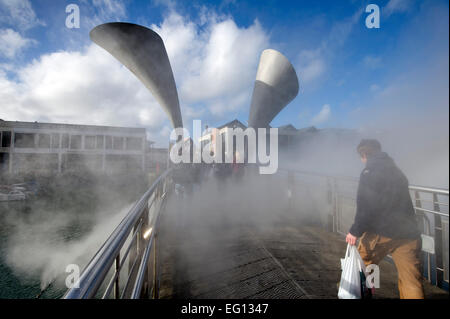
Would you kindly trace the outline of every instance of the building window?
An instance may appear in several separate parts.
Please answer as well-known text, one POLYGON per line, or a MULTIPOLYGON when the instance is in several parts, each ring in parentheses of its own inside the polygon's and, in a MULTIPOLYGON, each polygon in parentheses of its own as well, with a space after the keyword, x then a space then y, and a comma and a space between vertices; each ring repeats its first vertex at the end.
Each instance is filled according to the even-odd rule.
POLYGON ((28 174, 29 173, 46 174, 58 171, 58 154, 53 153, 37 153, 31 152, 29 153, 16 153, 14 156, 14 171, 20 173, 28 174))
POLYGON ((51 147, 55 149, 58 148, 59 148, 60 138, 60 134, 54 133, 56 134, 52 134, 51 147))
POLYGON ((2 132, 1 133, 1 147, 6 147, 4 148, 10 147, 11 143, 11 132, 9 131, 4 131, 2 132))
POLYGON ((61 148, 65 149, 69 148, 69 134, 62 134, 61 147, 61 148))
POLYGON ((7 172, 9 169, 9 153, 0 153, 0 173, 5 172, 7 172))
POLYGON ((33 133, 15 133, 14 136, 14 141, 15 147, 20 148, 34 148, 35 146, 35 134, 33 133))
POLYGON ((112 137, 110 136, 105 136, 105 148, 108 149, 112 149, 112 137))
POLYGON ((38 144, 38 148, 50 148, 50 134, 39 134, 38 144))
POLYGON ((114 138, 113 136, 113 148, 116 150, 123 150, 124 139, 123 137, 119 137, 115 136, 114 138))
POLYGON ((104 137, 101 135, 97 135, 96 138, 96 148, 99 149, 103 149, 104 143, 104 137))
POLYGON ((96 147, 96 136, 85 136, 85 149, 95 149, 96 147))
POLYGON ((126 149, 129 150, 141 150, 142 148, 142 138, 128 137, 126 139, 126 149))
POLYGON ((81 149, 82 140, 82 136, 80 135, 71 135, 70 140, 70 149, 81 149))

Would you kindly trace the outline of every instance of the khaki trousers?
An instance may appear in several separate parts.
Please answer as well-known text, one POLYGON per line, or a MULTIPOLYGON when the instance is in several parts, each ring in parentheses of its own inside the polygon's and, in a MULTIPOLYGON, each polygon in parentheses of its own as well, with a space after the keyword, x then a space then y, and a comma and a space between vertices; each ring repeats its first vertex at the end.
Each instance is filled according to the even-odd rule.
POLYGON ((359 243, 358 250, 366 266, 370 264, 378 264, 386 255, 390 254, 394 260, 398 273, 398 288, 401 299, 424 299, 421 269, 421 240, 401 239, 394 239, 366 232, 362 236, 359 243))

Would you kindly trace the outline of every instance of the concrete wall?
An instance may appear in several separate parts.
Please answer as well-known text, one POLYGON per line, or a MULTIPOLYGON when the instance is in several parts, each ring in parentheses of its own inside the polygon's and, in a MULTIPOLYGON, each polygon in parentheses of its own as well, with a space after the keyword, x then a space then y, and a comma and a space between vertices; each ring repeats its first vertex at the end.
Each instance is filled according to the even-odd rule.
POLYGON ((61 124, 16 122, 0 121, 0 173, 17 174, 40 173, 46 174, 59 173, 69 171, 90 170, 94 172, 102 172, 111 173, 116 171, 145 170, 146 145, 147 145, 145 129, 61 124))

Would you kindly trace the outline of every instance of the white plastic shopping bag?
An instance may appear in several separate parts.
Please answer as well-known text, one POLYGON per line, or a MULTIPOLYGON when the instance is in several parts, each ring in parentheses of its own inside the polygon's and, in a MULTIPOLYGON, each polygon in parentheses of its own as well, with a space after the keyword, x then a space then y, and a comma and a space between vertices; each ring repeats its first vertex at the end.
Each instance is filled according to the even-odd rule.
POLYGON ((341 265, 342 271, 338 294, 338 299, 359 299, 363 298, 365 290, 366 282, 365 284, 366 276, 366 268, 364 263, 357 250, 356 246, 348 244, 345 256, 345 258, 341 260, 341 265))

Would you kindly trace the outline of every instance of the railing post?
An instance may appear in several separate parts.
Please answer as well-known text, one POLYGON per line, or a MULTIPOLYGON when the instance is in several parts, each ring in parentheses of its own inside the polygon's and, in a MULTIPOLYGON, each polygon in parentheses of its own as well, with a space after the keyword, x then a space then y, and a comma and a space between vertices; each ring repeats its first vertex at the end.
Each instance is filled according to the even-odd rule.
POLYGON ((138 258, 138 248, 139 244, 138 243, 140 239, 139 238, 139 234, 135 233, 136 227, 135 229, 136 226, 133 227, 132 235, 137 237, 135 241, 132 243, 129 254, 128 261, 128 277, 131 276, 131 275, 133 268, 132 269, 135 259, 138 258))
POLYGON ((159 296, 159 292, 158 288, 159 284, 158 279, 158 261, 157 252, 158 238, 158 234, 156 231, 153 244, 154 245, 153 250, 154 248, 153 255, 153 289, 152 298, 156 300, 159 296))
POLYGON ((114 285, 114 297, 115 299, 119 299, 120 297, 120 289, 119 285, 120 279, 120 253, 116 256, 115 265, 115 270, 117 274, 114 285))
POLYGON ((328 213, 328 226, 327 224, 328 231, 334 232, 336 231, 335 226, 335 208, 333 192, 333 188, 331 180, 331 177, 326 177, 327 181, 327 201, 331 208, 331 211, 329 215, 328 213))
MULTIPOLYGON (((159 299, 159 255, 158 251, 159 239, 159 230, 161 221, 161 217, 159 214, 155 223, 155 229, 153 245, 153 270, 152 268, 153 274, 153 280, 152 299, 159 299)), ((161 205, 164 205, 165 198, 164 195, 167 190, 167 184, 165 183, 160 186, 160 190, 158 194, 158 198, 160 201, 161 205)))
MULTIPOLYGON (((141 235, 141 245, 142 249, 139 253, 139 258, 142 258, 145 250, 148 244, 147 240, 143 237, 144 232, 147 230, 150 224, 149 213, 150 215, 150 210, 147 204, 147 206, 144 211, 143 218, 144 219, 143 224, 143 228, 142 226, 143 231, 141 235)), ((147 271, 143 273, 145 274, 144 278, 143 287, 144 297, 148 298, 149 282, 150 279, 147 271)), ((157 194, 155 194, 154 197, 155 204, 157 203, 157 194)), ((159 184, 155 191, 157 192, 159 188, 159 184)), ((153 210, 155 210, 155 205, 153 205, 153 210)), ((148 264, 148 262, 146 265, 148 271, 148 264)))
POLYGON ((290 171, 288 171, 288 190, 289 194, 288 199, 288 213, 290 214, 294 213, 294 198, 293 200, 294 193, 294 189, 295 177, 294 172, 290 171))
MULTIPOLYGON (((427 281, 431 283, 431 258, 430 253, 422 251, 422 255, 427 262, 426 263, 427 268, 426 271, 427 281)), ((414 191, 415 202, 415 206, 418 208, 422 208, 421 202, 420 195, 418 191, 414 191)), ((424 224, 426 216, 424 212, 419 212, 422 216, 422 224, 423 222, 424 224)), ((423 231, 425 231, 425 225, 423 224, 421 226, 423 231)), ((429 233, 426 235, 433 236, 431 235, 433 234, 429 233)))
MULTIPOLYGON (((443 282, 444 269, 443 260, 443 253, 442 248, 443 240, 441 216, 434 214, 434 229, 435 251, 436 275, 436 285, 441 287, 443 282)), ((440 212, 440 208, 437 195, 436 193, 433 193, 433 204, 435 212, 440 212)))
POLYGON ((333 224, 334 232, 338 232, 339 234, 340 228, 340 224, 338 206, 338 192, 337 179, 334 177, 332 177, 332 191, 333 197, 332 195, 333 201, 333 224))

